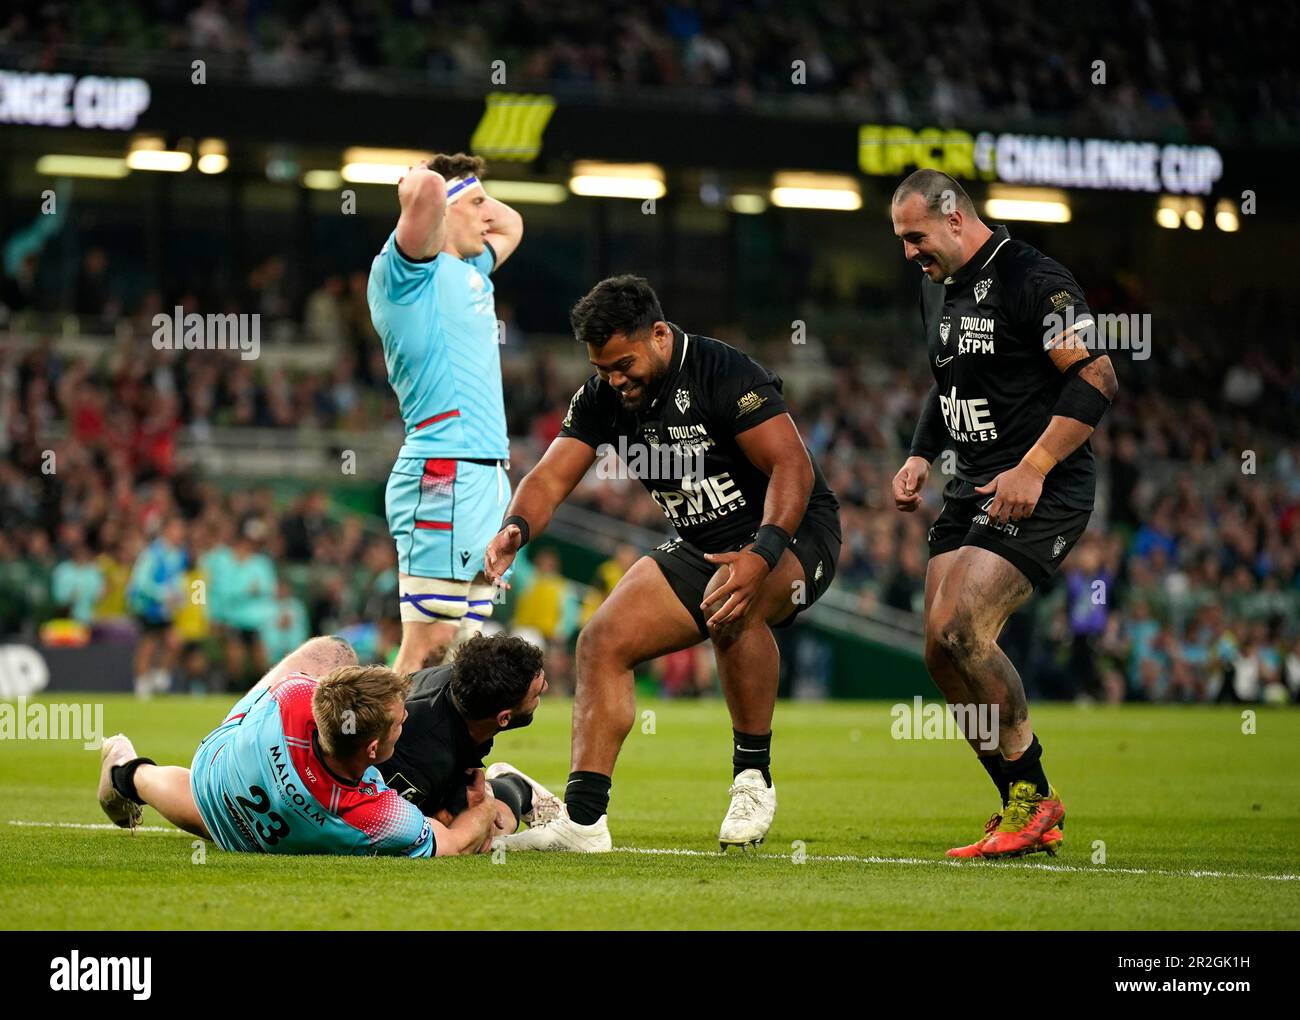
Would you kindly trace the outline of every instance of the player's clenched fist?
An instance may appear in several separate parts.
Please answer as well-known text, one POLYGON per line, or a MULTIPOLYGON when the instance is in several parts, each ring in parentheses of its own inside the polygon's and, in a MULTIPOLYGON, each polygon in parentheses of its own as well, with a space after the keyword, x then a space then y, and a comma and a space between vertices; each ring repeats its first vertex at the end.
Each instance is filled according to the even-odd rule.
POLYGON ((446 180, 442 175, 428 167, 428 161, 424 160, 408 168, 407 172, 399 179, 398 184, 399 200, 404 201, 427 184, 433 178, 445 196, 446 180))
POLYGON ((522 531, 517 525, 511 524, 500 530, 488 545, 485 551, 484 574, 490 582, 507 588, 510 586, 501 580, 511 565, 522 544, 522 531))
POLYGON ((908 458, 902 467, 894 477, 892 485, 893 497, 898 511, 913 512, 918 508, 921 502, 921 491, 927 479, 930 465, 923 457, 913 456, 908 458))

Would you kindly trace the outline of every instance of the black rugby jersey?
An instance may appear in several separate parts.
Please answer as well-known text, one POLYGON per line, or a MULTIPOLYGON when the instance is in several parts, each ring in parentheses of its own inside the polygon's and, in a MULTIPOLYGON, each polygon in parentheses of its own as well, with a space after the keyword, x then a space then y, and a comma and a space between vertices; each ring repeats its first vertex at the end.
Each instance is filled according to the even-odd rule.
MULTIPOLYGON (((937 384, 942 418, 957 454, 956 476, 979 486, 1018 463, 1046 428, 1066 379, 1047 355, 1046 342, 1073 325, 1090 336, 1093 317, 1079 286, 1067 269, 1024 242, 1011 239, 1006 227, 1001 225, 967 263, 941 284, 922 278, 921 305, 931 367, 937 384)), ((1096 468, 1090 443, 1086 442, 1050 472, 1044 485, 1070 507, 1093 508, 1096 468)))
MULTIPOLYGON (((680 536, 706 552, 732 551, 748 542, 761 524, 769 478, 748 460, 735 437, 786 411, 781 379, 741 352, 717 339, 687 334, 674 325, 671 366, 653 398, 639 412, 625 409, 617 392, 595 374, 574 394, 559 434, 588 443, 603 458, 620 457, 629 476, 640 480, 680 536)), ((812 454, 814 482, 805 517, 822 520, 838 534, 838 504, 812 454)), ((597 471, 607 462, 598 459, 597 471)))
POLYGON ((492 740, 476 745, 470 736, 465 722, 451 700, 449 688, 453 666, 448 664, 415 672, 412 694, 406 703, 408 716, 392 757, 378 766, 385 783, 429 816, 444 807, 456 814, 465 808, 466 769, 482 767, 484 758, 491 750, 492 740))

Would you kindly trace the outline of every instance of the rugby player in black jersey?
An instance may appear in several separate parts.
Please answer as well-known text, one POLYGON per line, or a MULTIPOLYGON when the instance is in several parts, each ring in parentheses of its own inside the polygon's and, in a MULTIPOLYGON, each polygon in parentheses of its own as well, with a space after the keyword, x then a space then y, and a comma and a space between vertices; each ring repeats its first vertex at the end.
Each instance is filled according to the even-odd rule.
MULTIPOLYGON (((391 757, 377 766, 386 784, 430 817, 446 825, 468 808, 468 795, 498 733, 528 726, 548 687, 540 649, 520 638, 500 633, 490 636, 478 635, 460 646, 449 663, 411 673, 412 687, 406 701, 406 720, 391 757)), ((498 761, 487 767, 484 777, 499 806, 492 835, 514 832, 520 821, 532 825, 558 814, 563 806, 558 798, 514 766, 498 761)))
POLYGON ((633 670, 639 663, 710 639, 733 727, 731 802, 718 836, 723 848, 761 843, 772 822, 777 801, 770 771, 772 723, 778 684, 778 650, 770 627, 787 625, 827 589, 835 573, 841 539, 837 503, 787 411, 780 379, 739 351, 717 340, 689 334, 666 321, 653 288, 639 276, 619 276, 602 281, 571 311, 572 326, 597 371, 572 398, 561 432, 514 494, 501 531, 486 549, 485 572, 498 582, 521 546, 544 530, 556 508, 590 469, 600 449, 615 450, 644 485, 680 536, 642 557, 624 576, 579 635, 571 762, 563 815, 505 839, 506 848, 599 852, 612 848, 606 815, 615 761, 635 718, 633 670))
POLYGON ((963 188, 948 175, 924 168, 901 182, 892 199, 893 226, 906 258, 920 265, 922 316, 935 383, 925 402, 908 458, 892 482, 897 509, 915 511, 932 461, 949 444, 956 450, 956 471, 943 490, 944 506, 930 533, 924 601, 926 667, 951 705, 996 707, 997 751, 985 750, 970 733, 971 745, 999 792, 1001 803, 978 842, 947 851, 953 857, 1005 857, 1058 848, 1065 814, 1061 799, 1044 774, 1042 746, 1031 727, 1022 679, 996 642, 1007 619, 1057 569, 1085 529, 1094 503, 1095 467, 1089 437, 1118 390, 1109 356, 1096 352, 1094 320, 1078 284, 1064 266, 981 221, 963 188))

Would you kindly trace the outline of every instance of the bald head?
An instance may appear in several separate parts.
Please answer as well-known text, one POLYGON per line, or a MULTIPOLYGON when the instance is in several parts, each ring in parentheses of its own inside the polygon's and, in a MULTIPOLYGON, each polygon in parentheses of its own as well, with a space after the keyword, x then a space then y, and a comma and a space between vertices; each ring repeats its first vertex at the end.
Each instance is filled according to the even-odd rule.
POLYGON ((944 216, 955 210, 960 210, 964 216, 978 219, 973 203, 968 194, 956 180, 943 172, 932 169, 918 169, 901 182, 894 193, 892 203, 897 205, 912 195, 920 195, 930 213, 936 216, 944 216))

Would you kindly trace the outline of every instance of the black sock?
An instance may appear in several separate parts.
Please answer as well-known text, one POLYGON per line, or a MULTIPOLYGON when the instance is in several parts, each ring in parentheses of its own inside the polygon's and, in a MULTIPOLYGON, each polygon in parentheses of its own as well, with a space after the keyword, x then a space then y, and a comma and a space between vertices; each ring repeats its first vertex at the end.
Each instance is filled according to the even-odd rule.
POLYGON ((530 785, 518 775, 504 774, 490 781, 494 797, 508 806, 513 813, 517 822, 532 810, 533 791, 530 785))
POLYGON ((136 804, 141 805, 145 803, 139 796, 135 788, 134 777, 136 769, 143 764, 157 765, 152 759, 138 757, 123 764, 112 767, 110 771, 111 784, 116 792, 136 804))
POLYGON ((1004 807, 1008 801, 1010 782, 1006 778, 1003 770, 1001 756, 996 752, 990 755, 979 755, 978 759, 989 775, 999 792, 1004 807))
POLYGON ((760 736, 741 732, 733 729, 733 778, 743 771, 749 769, 759 769, 768 787, 772 786, 770 771, 772 732, 760 736))
POLYGON ((1039 794, 1045 797, 1050 795, 1050 788, 1041 763, 1042 747, 1035 734, 1030 747, 1017 759, 1012 762, 1000 757, 1000 765, 1003 779, 1009 786, 1019 781, 1033 782, 1039 794))
POLYGON ((608 804, 612 782, 611 777, 594 772, 576 771, 570 773, 565 793, 565 804, 570 818, 578 824, 589 825, 594 823, 607 813, 608 804))

